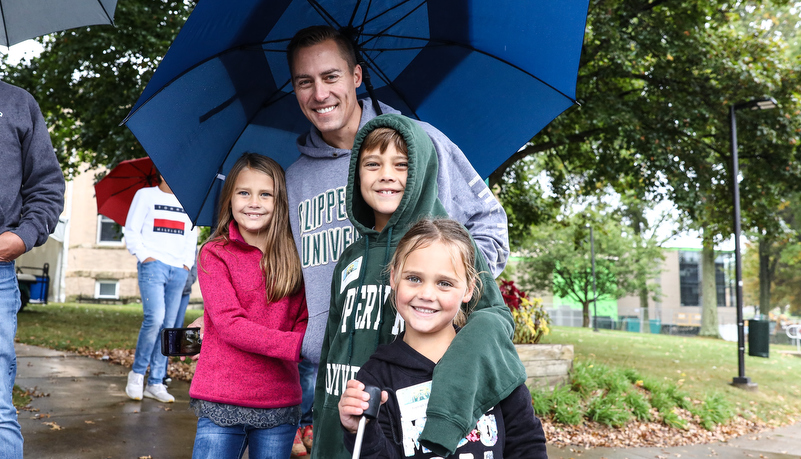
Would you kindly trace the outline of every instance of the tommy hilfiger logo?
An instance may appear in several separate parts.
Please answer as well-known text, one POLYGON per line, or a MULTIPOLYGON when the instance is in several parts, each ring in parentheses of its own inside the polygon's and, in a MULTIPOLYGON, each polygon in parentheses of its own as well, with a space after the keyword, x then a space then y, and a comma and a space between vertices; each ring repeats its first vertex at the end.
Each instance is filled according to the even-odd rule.
POLYGON ((185 213, 184 209, 182 207, 176 206, 171 206, 156 204, 155 206, 155 210, 159 210, 168 211, 172 212, 185 213))
POLYGON ((173 234, 178 234, 183 235, 184 233, 185 226, 184 222, 166 219, 154 219, 154 226, 153 231, 157 232, 173 234))

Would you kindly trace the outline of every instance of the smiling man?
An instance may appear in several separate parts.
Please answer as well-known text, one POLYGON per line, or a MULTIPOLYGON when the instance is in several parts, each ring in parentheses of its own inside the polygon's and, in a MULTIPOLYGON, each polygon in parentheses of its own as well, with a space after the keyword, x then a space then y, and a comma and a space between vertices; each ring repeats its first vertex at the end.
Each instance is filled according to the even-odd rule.
MULTIPOLYGON (((301 110, 313 125, 308 133, 300 136, 296 142, 301 157, 288 168, 286 174, 292 229, 301 260, 305 281, 309 320, 302 352, 304 360, 301 364, 301 383, 304 387, 304 417, 301 422, 301 437, 305 432, 310 438, 311 408, 315 377, 330 303, 330 289, 334 268, 343 250, 358 238, 346 212, 345 195, 351 151, 358 130, 377 115, 370 98, 358 99, 356 91, 362 82, 362 68, 357 64, 354 50, 347 38, 329 26, 314 26, 299 31, 288 44, 287 53, 293 87, 301 110)), ((450 216, 464 224, 470 232, 487 261, 494 276, 498 276, 505 266, 509 252, 506 215, 503 209, 459 148, 442 133, 427 123, 419 122, 434 144, 439 164, 437 179, 439 198, 450 216)), ((379 103, 383 113, 400 113, 393 108, 379 103)))

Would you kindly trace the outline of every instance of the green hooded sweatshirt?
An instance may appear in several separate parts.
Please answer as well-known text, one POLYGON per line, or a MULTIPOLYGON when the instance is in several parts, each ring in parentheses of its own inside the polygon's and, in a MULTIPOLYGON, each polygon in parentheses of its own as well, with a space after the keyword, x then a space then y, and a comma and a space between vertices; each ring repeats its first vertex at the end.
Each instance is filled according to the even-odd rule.
MULTIPOLYGON (((436 150, 426 132, 414 121, 401 115, 387 114, 372 119, 357 133, 351 158, 347 191, 347 213, 361 237, 344 251, 335 268, 332 282, 331 305, 323 344, 314 400, 314 428, 312 459, 351 458, 344 445, 337 404, 348 380, 352 379, 380 344, 390 343, 403 328, 403 322, 388 299, 390 293, 388 264, 400 239, 417 220, 426 217, 448 217, 438 198, 436 150), (378 127, 389 127, 401 133, 408 147, 408 173, 404 192, 398 207, 380 233, 374 229, 374 211, 366 204, 359 191, 358 151, 367 134, 378 127)), ((420 437, 422 445, 443 456, 452 452, 484 413, 504 399, 525 380, 526 374, 511 340, 514 326, 510 311, 504 302, 482 254, 476 249, 476 265, 483 286, 481 298, 468 318, 467 324, 456 337, 434 371, 425 427, 420 437)))

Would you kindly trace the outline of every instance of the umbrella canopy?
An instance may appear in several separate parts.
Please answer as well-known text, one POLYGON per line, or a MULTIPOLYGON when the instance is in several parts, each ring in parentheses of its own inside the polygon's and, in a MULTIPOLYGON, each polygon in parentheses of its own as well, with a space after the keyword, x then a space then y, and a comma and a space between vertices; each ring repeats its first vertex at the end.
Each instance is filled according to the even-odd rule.
POLYGON ((139 189, 158 185, 160 181, 159 174, 149 157, 123 161, 94 185, 98 209, 98 213, 112 219, 121 226, 125 225, 129 208, 136 193, 139 189))
POLYGON ((214 193, 209 192, 243 152, 250 151, 268 155, 287 168, 297 157, 296 137, 310 128, 293 95, 285 49, 294 32, 309 25, 330 24, 351 36, 368 69, 377 98, 409 116, 432 123, 460 147, 479 173, 485 177, 560 113, 575 103, 575 88, 589 0, 566 0, 558 2, 526 0, 501 2, 493 0, 430 2, 423 0, 312 0, 242 0, 235 2, 203 0, 196 7, 125 122, 160 169, 191 218, 200 225, 212 222, 214 193))
POLYGON ((0 0, 0 16, 3 28, 0 32, 0 45, 10 46, 28 39, 67 29, 90 25, 105 24, 113 25, 113 21, 117 0, 0 0))

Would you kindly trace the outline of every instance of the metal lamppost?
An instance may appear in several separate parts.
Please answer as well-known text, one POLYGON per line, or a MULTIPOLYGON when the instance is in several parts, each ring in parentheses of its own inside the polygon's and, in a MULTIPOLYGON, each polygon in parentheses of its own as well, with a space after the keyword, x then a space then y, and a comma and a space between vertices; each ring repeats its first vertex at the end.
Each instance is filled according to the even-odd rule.
POLYGON ((735 104, 730 107, 732 166, 732 192, 734 207, 734 215, 735 261, 736 307, 738 334, 738 376, 733 378, 732 385, 756 391, 757 384, 751 381, 745 374, 744 354, 745 344, 742 294, 742 264, 740 248, 740 212, 738 156, 737 134, 736 127, 736 111, 741 109, 760 110, 773 109, 778 105, 773 98, 759 99, 735 104))
POLYGON ((593 229, 591 225, 589 227, 590 231, 591 253, 592 279, 593 277, 593 313, 594 317, 593 324, 593 331, 598 333, 597 320, 597 304, 596 281, 595 263, 594 246, 594 242, 593 229))

